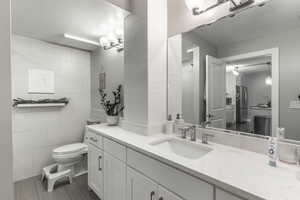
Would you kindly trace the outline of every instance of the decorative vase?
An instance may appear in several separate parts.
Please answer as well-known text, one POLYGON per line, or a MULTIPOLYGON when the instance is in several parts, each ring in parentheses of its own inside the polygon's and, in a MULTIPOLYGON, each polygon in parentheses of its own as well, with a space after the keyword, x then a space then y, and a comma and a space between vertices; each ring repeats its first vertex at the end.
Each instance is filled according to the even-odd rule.
POLYGON ((107 124, 110 126, 117 126, 119 122, 119 116, 111 116, 107 115, 107 124))

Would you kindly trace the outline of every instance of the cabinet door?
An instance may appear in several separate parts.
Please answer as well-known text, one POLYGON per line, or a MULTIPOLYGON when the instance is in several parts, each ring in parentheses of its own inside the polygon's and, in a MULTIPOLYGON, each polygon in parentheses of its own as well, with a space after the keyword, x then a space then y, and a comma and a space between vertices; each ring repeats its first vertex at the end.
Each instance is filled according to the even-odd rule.
POLYGON ((95 192, 100 199, 103 199, 103 151, 97 148, 92 145, 89 145, 88 156, 88 184, 91 189, 95 192))
POLYGON ((231 194, 217 188, 216 191, 216 200, 243 200, 231 194))
POLYGON ((153 182, 149 179, 135 171, 130 168, 127 168, 127 182, 126 186, 127 194, 127 200, 156 200, 158 195, 158 188, 157 184, 153 182))
POLYGON ((180 198, 180 197, 173 193, 169 191, 162 187, 159 187, 159 193, 158 191, 159 196, 158 200, 184 200, 180 198))
POLYGON ((109 154, 105 152, 104 153, 104 199, 107 200, 125 200, 126 186, 126 164, 121 161, 115 158, 109 154))

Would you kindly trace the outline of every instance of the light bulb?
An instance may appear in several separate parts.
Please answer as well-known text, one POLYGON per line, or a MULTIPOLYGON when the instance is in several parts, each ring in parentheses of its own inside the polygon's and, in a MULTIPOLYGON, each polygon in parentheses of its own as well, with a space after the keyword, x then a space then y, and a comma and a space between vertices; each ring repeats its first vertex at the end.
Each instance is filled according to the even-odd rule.
POLYGON ((192 10, 196 8, 200 10, 202 10, 204 5, 204 0, 185 0, 186 4, 186 5, 188 8, 188 9, 192 10))
POLYGON ((265 83, 267 85, 272 85, 272 77, 268 76, 267 78, 266 76, 265 83))
POLYGON ((105 37, 101 37, 100 40, 100 45, 103 47, 105 47, 109 45, 109 40, 105 37))
POLYGON ((115 34, 113 33, 111 33, 107 35, 108 40, 109 42, 114 44, 118 42, 118 40, 115 34))

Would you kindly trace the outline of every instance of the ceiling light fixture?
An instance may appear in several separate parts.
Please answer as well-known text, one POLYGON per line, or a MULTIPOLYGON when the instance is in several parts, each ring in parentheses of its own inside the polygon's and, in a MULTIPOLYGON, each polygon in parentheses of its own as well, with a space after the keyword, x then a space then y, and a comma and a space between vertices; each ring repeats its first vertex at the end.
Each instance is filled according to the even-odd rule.
POLYGON ((238 67, 235 67, 232 71, 233 75, 235 76, 239 76, 240 74, 238 71, 238 67))
POLYGON ((91 44, 96 46, 100 46, 100 43, 95 41, 80 37, 65 33, 64 36, 64 38, 70 39, 78 41, 85 43, 91 44))
POLYGON ((185 0, 186 5, 188 8, 188 9, 192 10, 193 15, 199 15, 215 8, 227 2, 231 2, 231 6, 230 11, 232 12, 246 7, 254 3, 254 0, 247 0, 239 1, 239 3, 236 3, 236 0, 185 0))

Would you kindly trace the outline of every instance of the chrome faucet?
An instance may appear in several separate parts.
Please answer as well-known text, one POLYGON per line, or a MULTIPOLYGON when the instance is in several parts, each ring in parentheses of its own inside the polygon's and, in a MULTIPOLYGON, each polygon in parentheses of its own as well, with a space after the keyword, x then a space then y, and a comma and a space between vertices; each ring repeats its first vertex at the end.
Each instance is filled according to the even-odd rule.
POLYGON ((206 133, 202 133, 202 143, 204 144, 208 144, 208 140, 210 140, 207 138, 211 137, 214 137, 214 135, 206 133))
POLYGON ((189 126, 190 136, 190 140, 192 141, 196 141, 196 126, 194 125, 190 127, 189 126))

